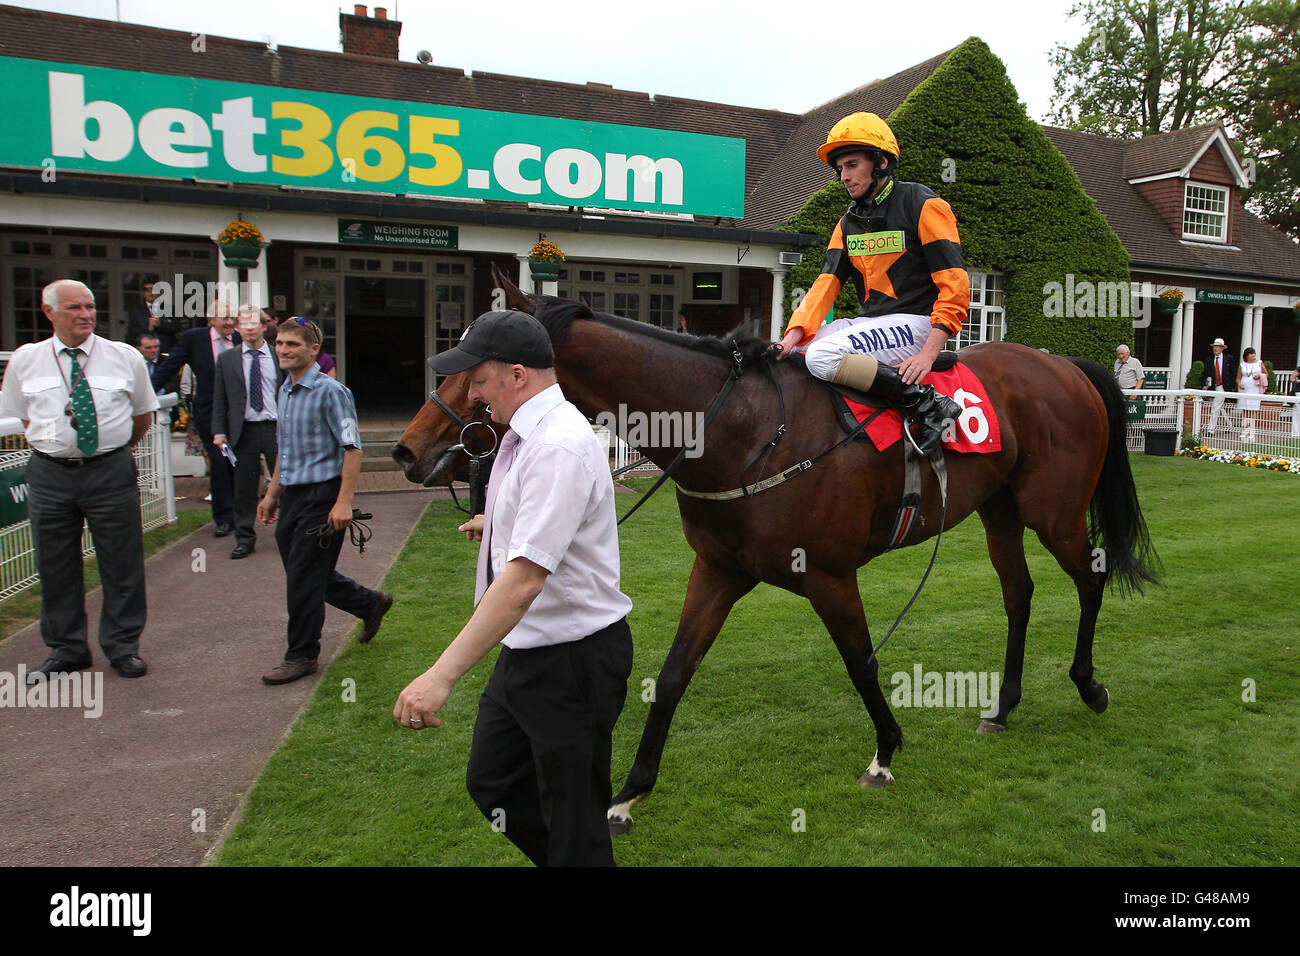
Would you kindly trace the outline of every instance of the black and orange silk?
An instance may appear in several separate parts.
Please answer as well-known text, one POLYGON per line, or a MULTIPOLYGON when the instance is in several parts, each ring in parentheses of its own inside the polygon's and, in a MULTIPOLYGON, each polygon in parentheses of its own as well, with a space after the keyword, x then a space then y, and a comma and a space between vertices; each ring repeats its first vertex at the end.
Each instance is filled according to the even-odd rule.
POLYGON ((876 199, 852 202, 832 233, 820 276, 791 318, 788 328, 801 328, 810 341, 832 307, 845 281, 852 280, 862 304, 858 314, 867 317, 895 313, 930 315, 932 325, 957 335, 966 317, 971 295, 955 218, 949 204, 923 184, 891 181, 876 199))

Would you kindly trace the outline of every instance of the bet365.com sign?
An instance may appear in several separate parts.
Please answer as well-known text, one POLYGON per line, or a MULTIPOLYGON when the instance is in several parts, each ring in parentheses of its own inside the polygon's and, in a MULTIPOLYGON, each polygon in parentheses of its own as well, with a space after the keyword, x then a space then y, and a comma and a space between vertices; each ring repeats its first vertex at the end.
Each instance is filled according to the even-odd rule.
MULTIPOLYGON (((743 139, 462 108, 0 57, 0 85, 24 95, 11 97, 0 142, 0 165, 150 176, 672 212, 731 217, 743 217, 745 146, 743 139)), ((357 69, 357 83, 364 83, 364 70, 357 69)))

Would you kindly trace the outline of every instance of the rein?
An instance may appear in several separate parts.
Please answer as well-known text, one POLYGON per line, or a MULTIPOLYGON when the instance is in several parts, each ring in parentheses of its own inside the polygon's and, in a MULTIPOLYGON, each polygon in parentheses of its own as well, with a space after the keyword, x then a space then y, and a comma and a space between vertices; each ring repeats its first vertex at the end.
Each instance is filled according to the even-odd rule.
MULTIPOLYGON (((720 410, 725 400, 744 373, 741 353, 734 339, 731 343, 732 349, 731 353, 732 367, 705 415, 699 438, 702 443, 704 432, 720 410)), ((625 515, 616 522, 620 525, 641 507, 670 477, 685 458, 687 449, 685 445, 651 488, 647 490, 625 515)), ((610 477, 615 477, 629 469, 630 465, 616 472, 610 477)))

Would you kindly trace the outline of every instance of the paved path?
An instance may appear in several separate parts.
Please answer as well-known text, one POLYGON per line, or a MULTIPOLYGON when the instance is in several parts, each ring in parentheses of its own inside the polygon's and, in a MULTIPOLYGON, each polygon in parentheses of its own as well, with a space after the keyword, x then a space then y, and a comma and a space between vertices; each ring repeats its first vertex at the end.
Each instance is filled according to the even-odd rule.
MULTIPOLYGON (((215 540, 210 523, 146 563, 150 618, 140 646, 150 671, 143 679, 123 680, 104 662, 96 638, 100 591, 87 596, 95 669, 102 677, 102 716, 88 720, 81 709, 0 707, 0 734, 4 771, 0 778, 0 865, 198 865, 310 697, 327 665, 356 631, 356 618, 328 609, 319 672, 287 686, 265 687, 259 677, 282 658, 285 648, 284 576, 270 529, 260 529, 255 555, 239 561, 228 560, 234 536, 215 540), (196 809, 204 812, 206 834, 192 830, 196 809), (195 571, 195 548, 206 551, 206 571, 195 571)), ((358 494, 356 505, 374 514, 365 557, 346 544, 338 569, 368 586, 378 586, 435 491, 358 494)), ((47 657, 35 624, 0 644, 0 674, 16 676, 19 664, 34 668, 47 657)), ((383 630, 366 652, 384 653, 383 630)), ((179 507, 203 506, 192 494, 179 507)))

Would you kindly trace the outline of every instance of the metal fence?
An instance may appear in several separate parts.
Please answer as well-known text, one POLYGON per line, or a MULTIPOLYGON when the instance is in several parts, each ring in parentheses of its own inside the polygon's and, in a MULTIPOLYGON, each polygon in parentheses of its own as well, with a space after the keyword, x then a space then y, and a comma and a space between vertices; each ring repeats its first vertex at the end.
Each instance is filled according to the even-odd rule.
MULTIPOLYGON (((170 426, 170 408, 176 404, 176 395, 158 396, 163 409, 154 414, 154 422, 134 451, 137 469, 143 531, 147 531, 176 521, 170 426)), ((0 530, 0 601, 4 601, 37 583, 38 577, 29 521, 23 520, 0 530)), ((0 438, 5 438, 6 451, 0 452, 0 472, 26 467, 31 453, 24 445, 22 423, 17 419, 0 419, 0 438)), ((94 554, 93 542, 88 528, 83 528, 83 555, 94 554)), ((16 501, 25 496, 26 484, 10 486, 8 493, 14 495, 16 501)))
POLYGON ((1300 459, 1300 397, 1275 395, 1253 396, 1261 400, 1260 408, 1243 416, 1239 401, 1242 393, 1181 389, 1124 390, 1131 409, 1127 438, 1129 452, 1143 452, 1149 444, 1162 441, 1161 433, 1174 432, 1174 447, 1179 447, 1187 436, 1194 436, 1200 443, 1220 451, 1300 459), (1141 417, 1134 417, 1132 401, 1144 403, 1141 417), (1221 398, 1222 403, 1218 416, 1214 418, 1214 405, 1221 398), (1214 435, 1208 434, 1212 416, 1215 424, 1214 435))

